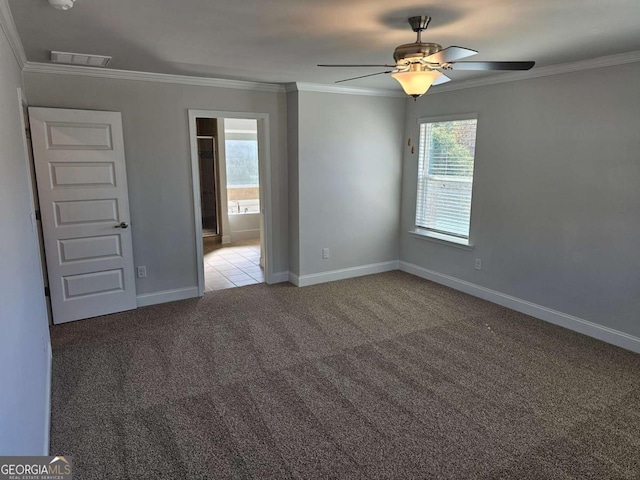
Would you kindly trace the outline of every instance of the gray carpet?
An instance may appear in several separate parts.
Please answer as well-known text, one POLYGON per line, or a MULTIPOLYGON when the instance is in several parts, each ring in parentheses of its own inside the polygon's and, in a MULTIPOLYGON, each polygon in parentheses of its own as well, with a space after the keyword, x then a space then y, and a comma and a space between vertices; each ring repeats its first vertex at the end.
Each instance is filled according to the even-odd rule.
POLYGON ((223 479, 227 478, 466 479, 640 479, 640 356, 401 272, 392 272, 310 287, 258 285, 208 293, 202 298, 155 306, 51 328, 54 357, 51 454, 74 455, 77 479, 223 479))

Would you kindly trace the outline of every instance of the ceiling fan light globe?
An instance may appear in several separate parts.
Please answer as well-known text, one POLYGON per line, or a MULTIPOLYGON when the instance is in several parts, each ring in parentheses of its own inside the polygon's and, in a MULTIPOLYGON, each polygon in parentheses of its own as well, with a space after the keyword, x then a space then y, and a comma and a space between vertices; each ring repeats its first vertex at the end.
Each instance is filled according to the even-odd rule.
POLYGON ((50 5, 54 8, 56 9, 65 11, 70 9, 73 7, 75 0, 48 0, 50 5))
POLYGON ((436 79, 442 75, 441 72, 434 70, 428 70, 426 71, 410 71, 393 73, 391 76, 399 82, 406 94, 411 96, 416 99, 426 93, 436 79))

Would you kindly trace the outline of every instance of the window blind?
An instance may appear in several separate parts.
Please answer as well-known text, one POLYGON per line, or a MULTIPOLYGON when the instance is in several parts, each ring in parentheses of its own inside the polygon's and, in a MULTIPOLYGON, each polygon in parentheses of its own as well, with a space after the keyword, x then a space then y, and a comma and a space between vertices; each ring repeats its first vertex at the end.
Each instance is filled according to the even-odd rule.
POLYGON ((420 126, 418 179, 417 186, 416 227, 462 238, 468 239, 470 219, 475 147, 477 119, 469 119, 443 122, 425 123, 420 126))

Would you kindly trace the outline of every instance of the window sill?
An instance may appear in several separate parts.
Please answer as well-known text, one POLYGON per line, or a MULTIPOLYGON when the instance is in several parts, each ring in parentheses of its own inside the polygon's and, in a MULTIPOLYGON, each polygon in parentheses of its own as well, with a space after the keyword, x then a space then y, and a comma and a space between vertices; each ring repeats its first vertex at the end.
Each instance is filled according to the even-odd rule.
POLYGON ((445 245, 470 251, 473 249, 473 245, 470 245, 467 240, 456 237, 420 229, 418 229, 407 232, 414 237, 438 243, 445 245))

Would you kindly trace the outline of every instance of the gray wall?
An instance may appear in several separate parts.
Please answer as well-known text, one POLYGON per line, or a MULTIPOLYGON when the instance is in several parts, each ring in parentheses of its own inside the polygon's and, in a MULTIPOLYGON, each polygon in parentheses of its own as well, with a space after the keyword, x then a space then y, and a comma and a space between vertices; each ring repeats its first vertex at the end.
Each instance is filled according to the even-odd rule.
POLYGON ((401 181, 402 141, 405 106, 403 98, 396 98, 299 91, 297 105, 298 124, 297 131, 298 168, 299 274, 305 275, 389 261, 398 260, 399 205, 401 181), (330 248, 330 258, 323 261, 321 252, 324 247, 330 248))
POLYGON ((27 73, 25 77, 25 84, 31 105, 50 107, 122 111, 133 236, 135 264, 147 266, 147 278, 136 280, 137 294, 144 294, 196 286, 197 280, 192 185, 187 109, 266 113, 270 114, 270 127, 272 194, 274 272, 288 270, 288 237, 286 138, 286 94, 125 80, 27 73))
POLYGON ((417 140, 417 117, 475 112, 479 114, 471 228, 471 240, 475 247, 471 252, 412 237, 406 233, 414 226, 417 158, 405 148, 400 259, 407 262, 640 337, 640 255, 638 249, 640 226, 640 64, 632 64, 457 91, 428 95, 417 102, 408 101, 406 136, 417 140), (474 258, 482 258, 482 271, 474 270, 474 258))
POLYGON ((0 197, 2 232, 0 239, 0 358, 0 455, 43 455, 45 446, 45 434, 49 420, 47 408, 48 396, 47 381, 49 370, 49 335, 42 280, 35 233, 31 221, 29 178, 23 145, 23 133, 20 127, 21 113, 18 102, 17 88, 21 86, 21 72, 0 27, 0 197))

